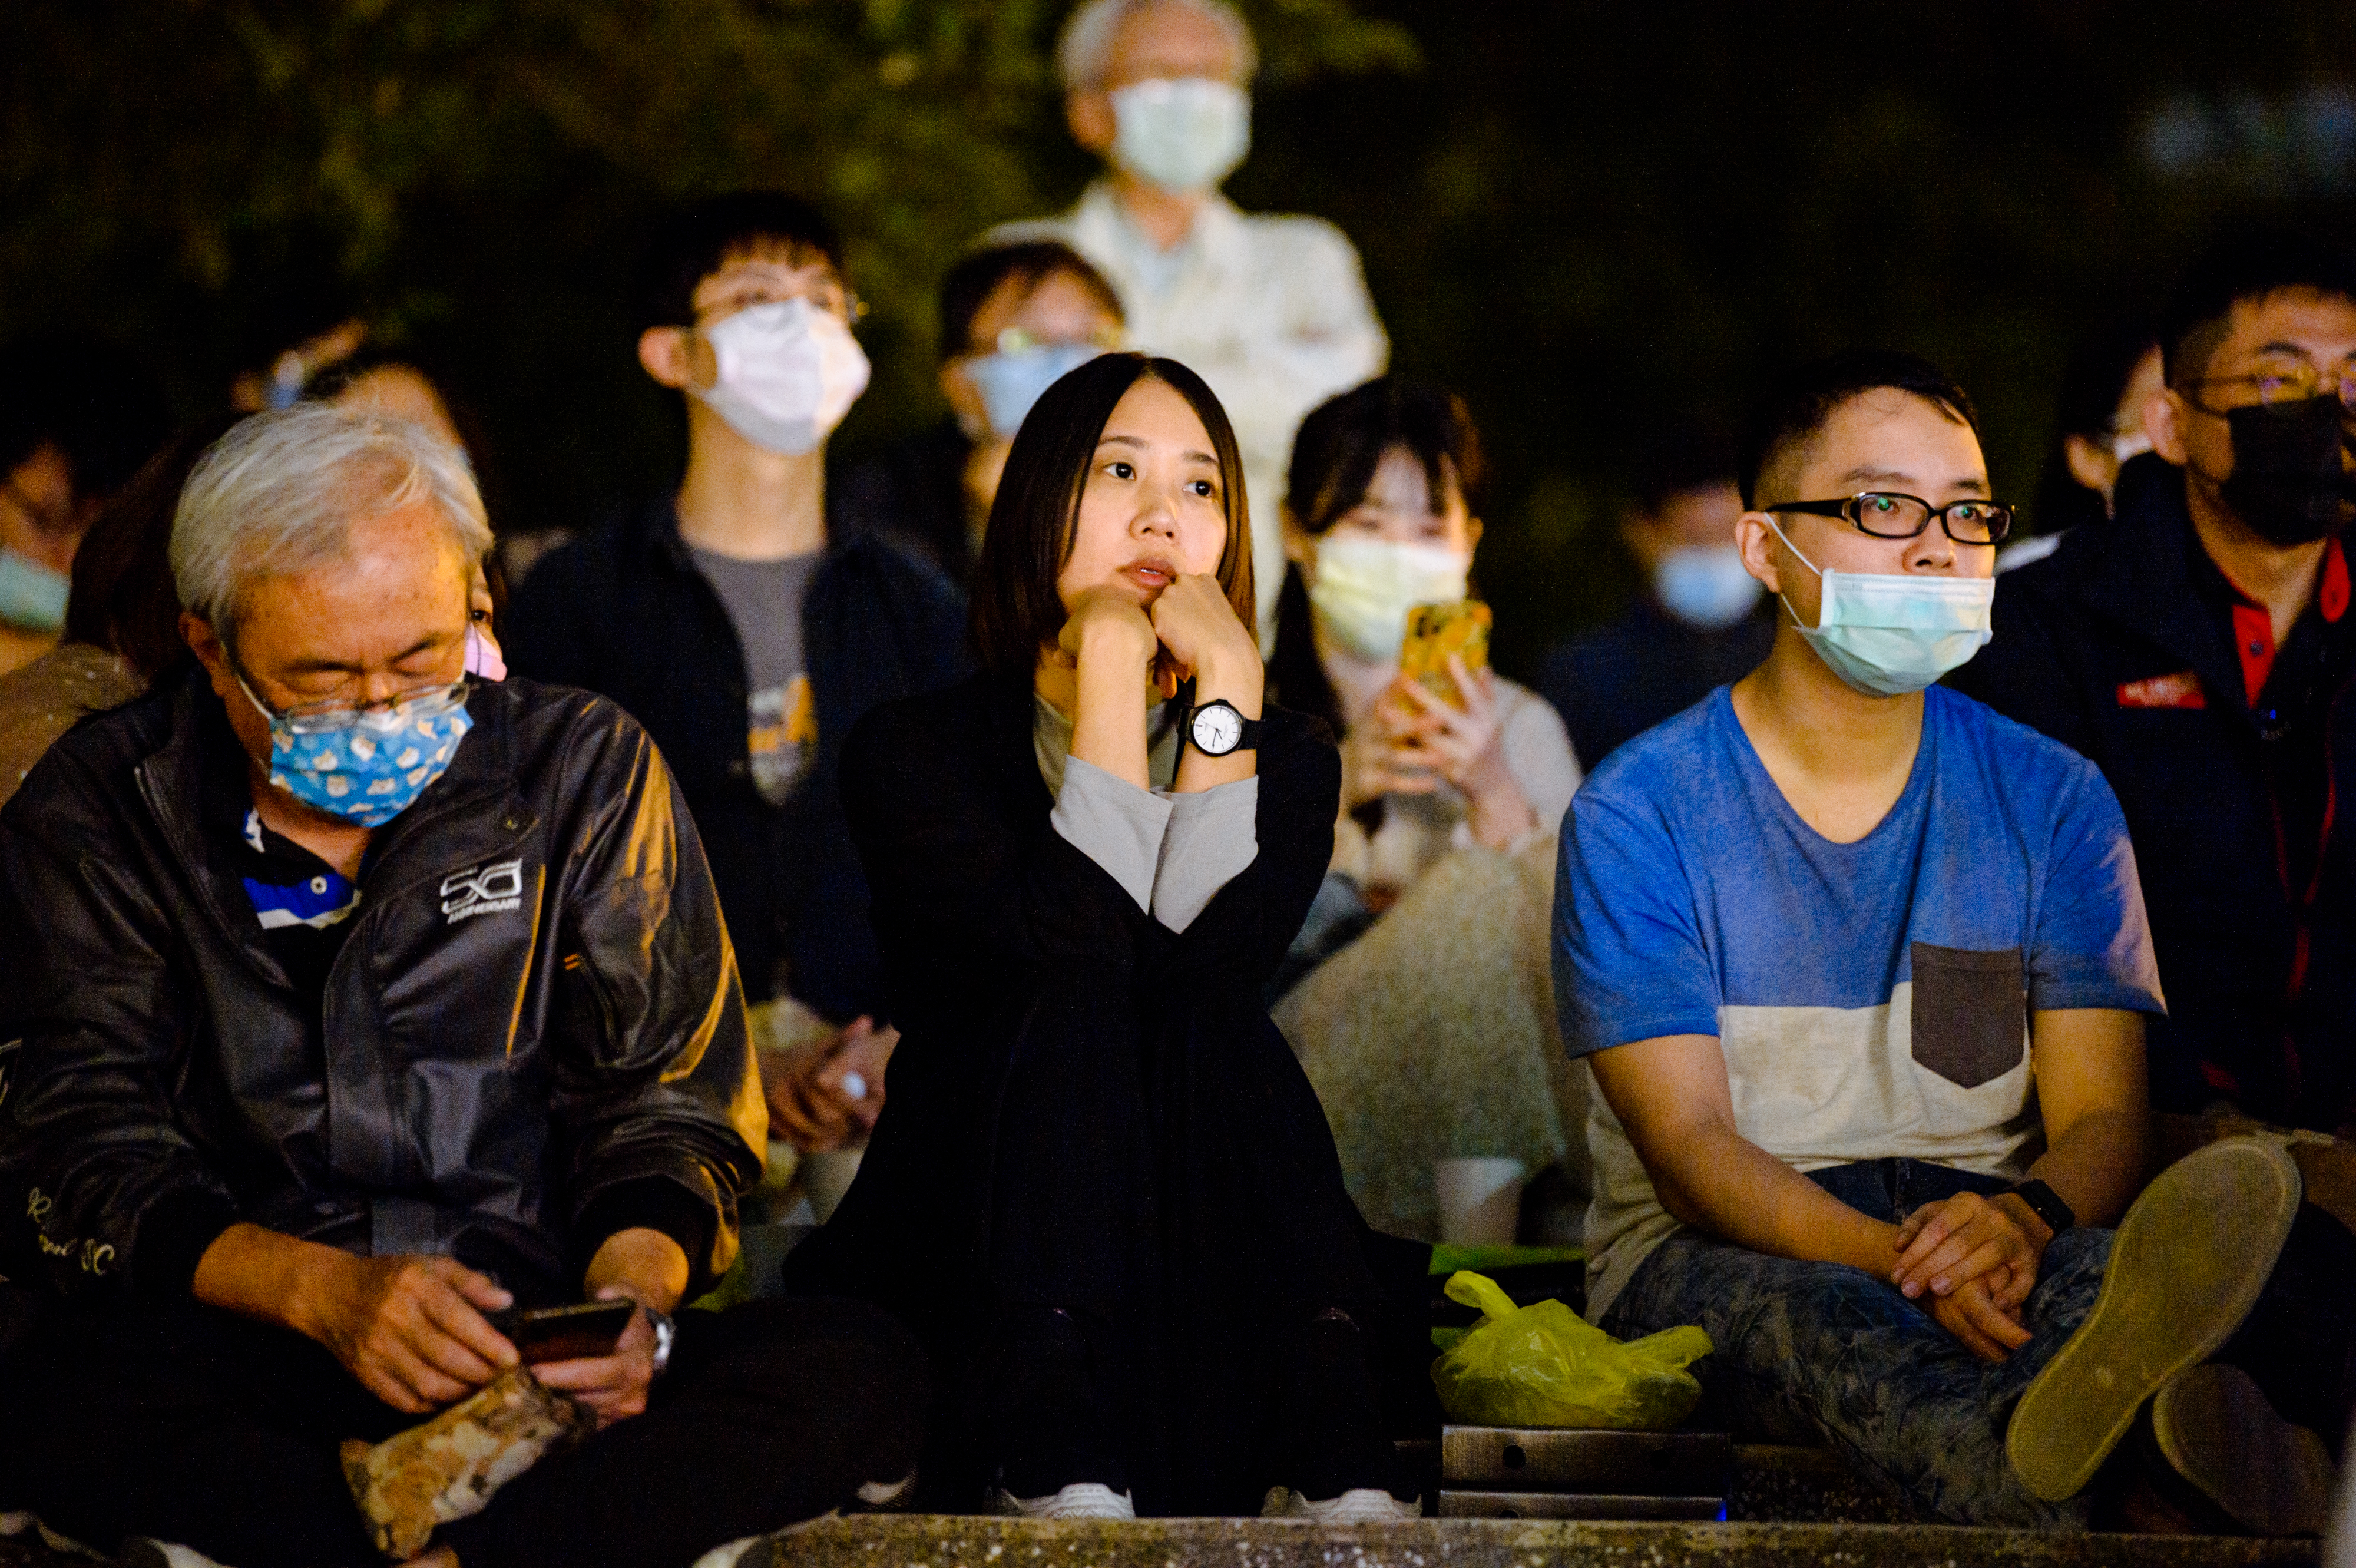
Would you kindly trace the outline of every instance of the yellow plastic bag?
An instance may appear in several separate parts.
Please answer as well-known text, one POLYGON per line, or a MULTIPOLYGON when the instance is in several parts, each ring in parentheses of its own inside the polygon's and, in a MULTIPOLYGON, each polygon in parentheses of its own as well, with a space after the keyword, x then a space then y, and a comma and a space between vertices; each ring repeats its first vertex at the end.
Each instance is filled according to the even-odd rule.
POLYGON ((1451 1275, 1445 1289, 1450 1299, 1481 1309, 1483 1316, 1432 1364, 1431 1375, 1446 1416, 1452 1422, 1480 1425, 1661 1430, 1675 1426, 1692 1412, 1701 1394, 1700 1384, 1685 1369, 1714 1348, 1705 1330, 1688 1325, 1626 1343, 1615 1340, 1555 1299, 1519 1308, 1494 1281, 1468 1270, 1451 1275))

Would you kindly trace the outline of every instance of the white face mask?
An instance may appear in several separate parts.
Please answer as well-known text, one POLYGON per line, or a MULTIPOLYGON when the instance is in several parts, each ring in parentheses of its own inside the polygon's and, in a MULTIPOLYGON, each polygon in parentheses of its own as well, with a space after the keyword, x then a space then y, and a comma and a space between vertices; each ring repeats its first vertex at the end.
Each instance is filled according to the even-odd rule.
POLYGON ((1743 619, 1762 596, 1764 587, 1750 575, 1738 546, 1688 546, 1667 553, 1654 571, 1654 587, 1664 607, 1682 621, 1706 630, 1724 630, 1743 619))
POLYGON ((1470 557, 1443 545, 1401 542, 1330 532, 1317 541, 1314 570, 1307 591, 1320 626, 1343 648, 1366 660, 1396 660, 1403 646, 1408 612, 1419 604, 1459 602, 1467 596, 1470 557))
POLYGON ((1913 575, 1856 574, 1818 569, 1794 547, 1770 514, 1770 524, 1794 555, 1821 577, 1822 590, 1818 626, 1800 624, 1786 597, 1783 601, 1803 637, 1833 672, 1851 687, 1870 695, 1893 696, 1921 691, 1967 660, 1992 638, 1993 577, 1966 578, 1913 575))
POLYGON ((711 389, 688 388, 744 438, 769 451, 798 456, 812 451, 827 438, 868 384, 871 371, 867 358, 843 321, 803 298, 746 306, 702 331, 718 362, 716 380, 711 389))
POLYGON ((1110 93, 1118 127, 1110 156, 1118 166, 1166 190, 1187 195, 1214 188, 1242 162, 1250 145, 1249 99, 1239 88, 1210 78, 1142 80, 1110 93))

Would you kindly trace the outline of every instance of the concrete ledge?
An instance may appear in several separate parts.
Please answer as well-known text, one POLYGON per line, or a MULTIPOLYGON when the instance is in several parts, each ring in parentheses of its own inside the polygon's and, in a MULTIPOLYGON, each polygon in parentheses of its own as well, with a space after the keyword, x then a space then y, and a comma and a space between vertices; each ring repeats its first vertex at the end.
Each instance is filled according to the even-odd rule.
POLYGON ((766 1560, 749 1552, 740 1568, 1179 1568, 1196 1563, 1244 1568, 1545 1568, 1557 1564, 1594 1564, 1601 1568, 2314 1568, 2319 1550, 2316 1541, 2124 1535, 2064 1536, 2005 1530, 1904 1525, 1558 1523, 1517 1520, 1428 1520, 1402 1525, 1322 1529, 1302 1524, 1217 1519, 1054 1523, 968 1516, 873 1516, 821 1521, 775 1539, 766 1560))

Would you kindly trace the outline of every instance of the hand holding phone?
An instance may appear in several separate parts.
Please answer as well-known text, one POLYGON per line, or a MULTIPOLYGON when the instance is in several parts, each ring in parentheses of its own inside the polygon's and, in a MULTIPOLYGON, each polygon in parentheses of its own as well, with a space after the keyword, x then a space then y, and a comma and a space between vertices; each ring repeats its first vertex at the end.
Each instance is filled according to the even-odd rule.
POLYGON ((557 1361, 609 1358, 638 1309, 635 1302, 625 1299, 594 1301, 562 1306, 527 1309, 514 1308, 485 1315, 492 1326, 513 1344, 523 1365, 540 1365, 557 1361))

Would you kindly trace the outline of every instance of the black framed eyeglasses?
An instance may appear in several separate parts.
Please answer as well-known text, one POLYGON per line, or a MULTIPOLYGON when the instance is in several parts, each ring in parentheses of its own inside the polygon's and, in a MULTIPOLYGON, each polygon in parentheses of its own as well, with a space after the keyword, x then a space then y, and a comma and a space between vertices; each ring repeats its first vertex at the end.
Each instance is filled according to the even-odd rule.
POLYGON ((1993 546, 2008 536, 2015 515, 2012 507, 1991 501, 1964 499, 1936 508, 1922 499, 1901 493, 1868 491, 1842 499, 1785 502, 1760 509, 1769 512, 1791 511, 1841 519, 1869 536, 1889 539, 1910 539, 1921 536, 1935 519, 1950 539, 1958 543, 1993 546))

